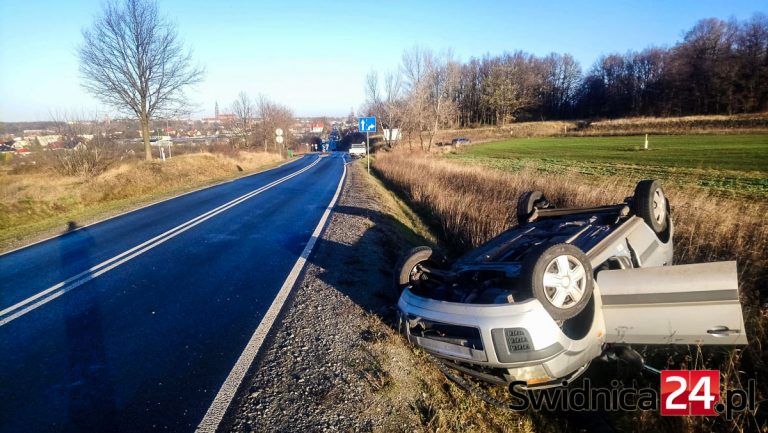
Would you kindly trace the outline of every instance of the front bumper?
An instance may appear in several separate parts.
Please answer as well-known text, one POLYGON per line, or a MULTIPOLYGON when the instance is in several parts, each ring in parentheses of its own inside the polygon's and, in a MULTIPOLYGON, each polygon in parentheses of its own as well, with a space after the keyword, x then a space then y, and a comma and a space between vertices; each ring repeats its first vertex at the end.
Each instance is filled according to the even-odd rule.
POLYGON ((510 304, 468 304, 439 301, 418 296, 405 288, 398 302, 400 316, 399 329, 411 343, 438 357, 458 362, 470 368, 474 367, 485 372, 491 371, 506 381, 521 380, 531 383, 548 383, 574 377, 574 373, 580 373, 589 362, 600 354, 605 332, 602 328, 602 316, 599 308, 594 308, 595 314, 589 332, 582 339, 574 340, 565 335, 538 300, 532 299, 523 302, 510 304))

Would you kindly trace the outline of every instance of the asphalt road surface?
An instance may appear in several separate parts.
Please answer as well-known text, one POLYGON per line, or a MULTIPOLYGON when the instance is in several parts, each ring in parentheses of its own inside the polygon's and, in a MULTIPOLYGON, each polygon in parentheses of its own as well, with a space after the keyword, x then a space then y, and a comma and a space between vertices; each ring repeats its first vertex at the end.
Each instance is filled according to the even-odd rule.
POLYGON ((190 193, 0 256, 0 432, 120 431, 194 431, 202 421, 275 298, 281 290, 333 200, 344 174, 344 158, 339 154, 327 156, 310 155, 275 169, 190 193))

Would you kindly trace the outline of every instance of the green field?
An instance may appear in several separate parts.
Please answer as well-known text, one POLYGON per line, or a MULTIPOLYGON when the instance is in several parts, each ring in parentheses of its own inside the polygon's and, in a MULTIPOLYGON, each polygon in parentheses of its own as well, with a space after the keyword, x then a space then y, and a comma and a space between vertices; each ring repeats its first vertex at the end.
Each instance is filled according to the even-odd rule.
POLYGON ((644 136, 588 137, 559 137, 516 139, 471 146, 447 157, 463 162, 483 165, 504 170, 533 169, 548 173, 570 174, 575 173, 586 176, 618 176, 630 179, 657 178, 683 186, 695 186, 708 189, 718 194, 751 197, 768 200, 768 135, 669 135, 671 136, 649 136, 649 150, 643 150, 644 136))

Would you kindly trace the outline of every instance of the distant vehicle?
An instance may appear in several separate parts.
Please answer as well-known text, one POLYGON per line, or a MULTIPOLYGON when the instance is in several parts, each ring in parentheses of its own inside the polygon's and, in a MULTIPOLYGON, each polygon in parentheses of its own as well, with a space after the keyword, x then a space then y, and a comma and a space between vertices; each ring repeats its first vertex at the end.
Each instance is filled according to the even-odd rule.
POLYGON ((462 137, 458 138, 454 138, 452 141, 452 145, 459 146, 463 145, 467 145, 471 144, 471 142, 468 138, 462 137))
POLYGON ((516 210, 519 224, 452 263, 428 246, 411 249, 396 271, 399 296, 399 328, 410 342, 443 360, 447 365, 487 381, 505 385, 515 381, 527 382, 527 388, 558 386, 582 374, 595 357, 632 353, 629 344, 746 344, 735 262, 725 262, 672 266, 674 228, 666 195, 656 180, 639 181, 633 196, 618 204, 580 209, 555 209, 539 191, 522 193, 516 210))
POLYGON ((358 158, 366 156, 367 152, 365 143, 354 143, 356 144, 351 144, 351 146, 349 150, 349 153, 350 157, 354 158, 358 158))

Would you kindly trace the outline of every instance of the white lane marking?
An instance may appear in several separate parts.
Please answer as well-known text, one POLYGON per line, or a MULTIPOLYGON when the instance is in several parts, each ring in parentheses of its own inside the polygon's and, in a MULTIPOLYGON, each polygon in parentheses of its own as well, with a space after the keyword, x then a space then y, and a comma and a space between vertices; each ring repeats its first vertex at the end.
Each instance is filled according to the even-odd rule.
POLYGON ((291 270, 274 300, 233 367, 196 430, 197 433, 214 433, 218 428, 224 416, 253 362, 269 331, 274 323, 294 285, 323 229, 328 218, 339 197, 346 174, 346 165, 343 165, 343 173, 333 197, 322 216, 309 241, 291 270))
MULTIPOLYGON (((103 222, 113 219, 171 200, 210 188, 233 182, 253 176, 272 171, 294 162, 300 161, 304 157, 300 157, 296 159, 287 161, 279 165, 269 169, 248 174, 232 179, 225 180, 220 182, 198 188, 156 201, 111 216, 79 227, 71 231, 78 231, 103 222)), ((61 236, 64 234, 57 234, 10 250, 0 253, 0 257, 10 254, 15 252, 50 240, 61 236)))
POLYGON ((122 253, 100 263, 76 275, 54 285, 30 297, 0 311, 0 327, 52 300, 97 277, 141 254, 159 245, 193 227, 273 187, 305 172, 321 161, 318 159, 309 165, 299 170, 243 195, 171 229, 122 253))

